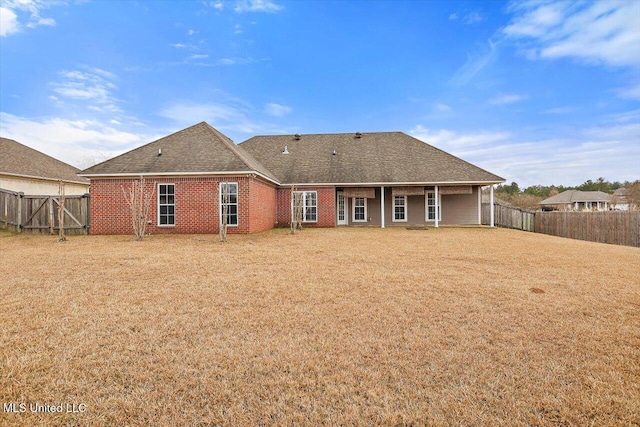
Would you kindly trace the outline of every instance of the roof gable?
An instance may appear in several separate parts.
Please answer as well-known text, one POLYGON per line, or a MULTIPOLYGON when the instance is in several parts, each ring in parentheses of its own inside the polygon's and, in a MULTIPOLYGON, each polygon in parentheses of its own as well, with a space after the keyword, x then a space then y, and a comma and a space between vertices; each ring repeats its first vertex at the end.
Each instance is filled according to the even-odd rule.
POLYGON ((401 132, 378 132, 359 134, 321 134, 303 135, 298 138, 292 135, 256 136, 238 145, 257 158, 283 183, 416 183, 452 183, 471 182, 494 183, 503 182, 504 179, 443 151, 401 132), (288 154, 282 154, 286 145, 288 154))
POLYGON ((88 180, 77 175, 79 169, 20 143, 14 140, 0 137, 0 173, 51 180, 59 180, 84 184, 88 184, 88 180))
POLYGON ((87 176, 96 175, 135 175, 139 174, 198 173, 242 172, 257 172, 271 179, 275 179, 271 173, 251 155, 235 144, 227 137, 205 122, 195 125, 152 142, 84 170, 80 173, 87 176))
POLYGON ((600 191, 567 190, 556 195, 546 199, 540 202, 541 205, 550 205, 561 204, 591 202, 610 202, 612 197, 608 194, 600 191))

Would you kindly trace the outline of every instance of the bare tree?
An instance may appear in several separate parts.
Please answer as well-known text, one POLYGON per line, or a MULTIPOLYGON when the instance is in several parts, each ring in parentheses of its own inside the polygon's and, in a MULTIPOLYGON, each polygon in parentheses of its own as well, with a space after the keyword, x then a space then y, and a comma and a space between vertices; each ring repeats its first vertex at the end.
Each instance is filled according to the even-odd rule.
POLYGON ((132 182, 127 191, 124 186, 121 186, 124 197, 130 209, 131 216, 134 234, 136 236, 136 240, 141 241, 144 237, 151 201, 155 193, 155 186, 151 186, 151 191, 146 186, 146 179, 141 175, 138 180, 132 182))
POLYGON ((228 183, 221 183, 220 187, 221 193, 221 221, 220 228, 219 232, 220 242, 225 243, 227 242, 228 215, 228 208, 229 196, 228 183))
POLYGON ((296 230, 302 230, 303 213, 303 193, 296 191, 296 187, 292 185, 291 190, 292 218, 291 221, 291 234, 295 234, 296 230))
POLYGON ((61 179, 59 182, 59 201, 57 214, 58 218, 59 232, 58 242, 62 242, 66 241, 66 238, 64 228, 65 201, 65 184, 61 179))

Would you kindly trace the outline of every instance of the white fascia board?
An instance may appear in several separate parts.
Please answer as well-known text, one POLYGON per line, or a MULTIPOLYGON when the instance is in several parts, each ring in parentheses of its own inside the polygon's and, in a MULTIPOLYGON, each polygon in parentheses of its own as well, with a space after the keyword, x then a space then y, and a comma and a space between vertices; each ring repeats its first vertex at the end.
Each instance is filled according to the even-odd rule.
POLYGON ((4 175, 6 176, 24 178, 41 180, 57 182, 61 181, 66 183, 70 183, 82 185, 89 186, 88 182, 68 180, 69 179, 60 179, 44 177, 27 175, 10 173, 4 172, 0 172, 0 175, 4 175))
POLYGON ((294 186, 334 186, 347 187, 352 186, 356 187, 369 186, 377 187, 382 186, 388 187, 399 186, 408 186, 412 185, 417 186, 424 186, 439 185, 443 186, 450 185, 479 185, 484 186, 502 183, 507 181, 503 180, 500 181, 453 181, 431 182, 373 182, 351 183, 286 183, 280 185, 289 187, 294 186))
POLYGON ((223 172, 163 172, 141 173, 122 173, 100 174, 79 174, 79 176, 85 177, 90 179, 93 178, 128 178, 145 177, 159 177, 178 176, 182 177, 195 176, 199 177, 214 176, 234 176, 245 175, 249 176, 254 175, 258 176, 277 185, 281 185, 279 182, 257 171, 225 171, 223 172))

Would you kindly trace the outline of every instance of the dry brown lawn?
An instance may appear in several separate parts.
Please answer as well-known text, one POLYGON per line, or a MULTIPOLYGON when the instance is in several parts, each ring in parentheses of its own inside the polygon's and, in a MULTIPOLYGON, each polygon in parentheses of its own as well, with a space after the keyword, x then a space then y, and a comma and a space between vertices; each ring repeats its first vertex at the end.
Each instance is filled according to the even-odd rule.
POLYGON ((305 425, 640 425, 640 249, 498 229, 433 229, 425 230, 349 228, 303 231, 291 237, 285 229, 248 236, 229 236, 228 244, 217 243, 217 236, 152 236, 139 243, 130 236, 72 236, 64 244, 49 236, 5 235, 0 236, 0 403, 26 403, 26 413, 0 413, 0 425, 305 425), (87 405, 84 413, 30 413, 29 403, 87 405))

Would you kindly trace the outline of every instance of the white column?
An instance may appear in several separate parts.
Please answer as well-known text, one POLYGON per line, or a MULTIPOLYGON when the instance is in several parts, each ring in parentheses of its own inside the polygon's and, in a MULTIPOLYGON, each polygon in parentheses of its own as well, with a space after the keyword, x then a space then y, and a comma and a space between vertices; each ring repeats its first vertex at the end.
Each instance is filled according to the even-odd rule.
POLYGON ((438 215, 440 207, 439 204, 439 196, 438 194, 439 188, 436 184, 435 189, 435 227, 438 228, 439 226, 439 215, 438 215))
POLYGON ((481 225, 482 223, 482 187, 479 186, 477 187, 478 191, 478 224, 481 225))
POLYGON ((494 204, 494 185, 491 185, 490 188, 490 227, 494 227, 494 213, 495 215, 494 209, 495 211, 494 204))
POLYGON ((381 228, 385 228, 385 187, 381 185, 381 228))

